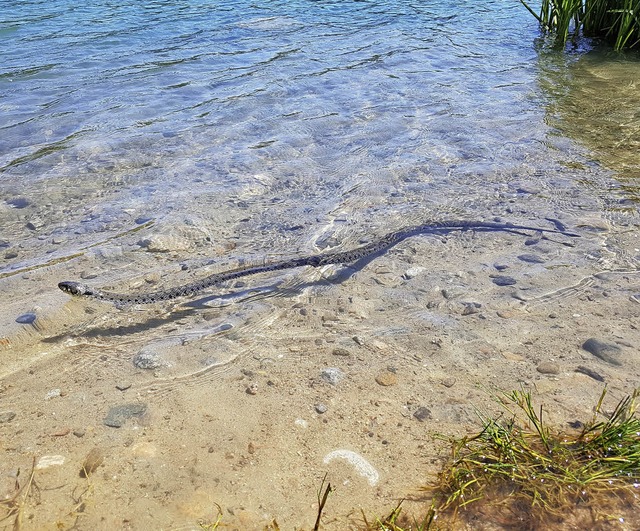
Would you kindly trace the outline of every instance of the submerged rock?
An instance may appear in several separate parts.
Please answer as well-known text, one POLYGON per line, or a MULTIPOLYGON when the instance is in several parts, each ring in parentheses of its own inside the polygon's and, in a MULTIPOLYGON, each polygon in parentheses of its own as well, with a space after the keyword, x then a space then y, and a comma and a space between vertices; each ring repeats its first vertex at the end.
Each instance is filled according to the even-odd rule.
POLYGON ((621 366, 622 362, 618 358, 622 351, 618 345, 594 338, 589 338, 582 346, 583 349, 604 361, 613 365, 621 366))
POLYGON ((506 286, 515 285, 518 281, 512 277, 508 276, 504 276, 500 275, 501 276, 494 276, 492 279, 493 283, 497 285, 498 286, 506 286))
POLYGON ((143 403, 130 403, 112 407, 108 412, 103 422, 107 426, 116 428, 120 428, 125 424, 127 420, 133 417, 140 418, 147 412, 147 405, 143 403))
POLYGON ((27 312, 17 317, 15 321, 20 324, 33 324, 35 321, 37 317, 35 313, 31 312, 27 312))
POLYGON ((322 370, 320 375, 321 379, 332 385, 336 385, 344 378, 345 374, 341 369, 333 367, 329 367, 331 368, 326 368, 322 370))

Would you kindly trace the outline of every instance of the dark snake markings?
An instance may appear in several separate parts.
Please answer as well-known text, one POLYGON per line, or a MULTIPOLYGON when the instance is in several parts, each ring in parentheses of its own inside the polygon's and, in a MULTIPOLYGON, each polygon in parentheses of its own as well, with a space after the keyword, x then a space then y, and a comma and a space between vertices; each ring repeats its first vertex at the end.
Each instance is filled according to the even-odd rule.
POLYGON ((393 232, 372 243, 347 251, 325 253, 289 259, 257 266, 248 266, 213 274, 197 281, 169 289, 146 293, 130 294, 123 294, 108 292, 73 281, 62 281, 57 286, 63 291, 74 296, 81 296, 111 302, 122 305, 135 304, 150 304, 190 296, 227 281, 256 274, 305 266, 319 267, 331 264, 351 263, 386 251, 405 239, 422 234, 444 232, 458 230, 507 231, 505 232, 532 231, 546 233, 555 233, 571 237, 579 237, 579 235, 567 232, 562 224, 555 220, 549 220, 556 226, 556 230, 516 224, 464 220, 460 221, 443 221, 427 223, 393 232))

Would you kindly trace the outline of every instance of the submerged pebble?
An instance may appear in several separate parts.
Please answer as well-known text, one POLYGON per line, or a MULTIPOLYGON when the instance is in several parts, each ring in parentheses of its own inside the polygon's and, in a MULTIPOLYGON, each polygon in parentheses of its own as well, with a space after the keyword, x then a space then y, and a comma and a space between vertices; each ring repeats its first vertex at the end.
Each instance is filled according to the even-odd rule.
POLYGON ((147 405, 143 403, 131 403, 112 407, 108 412, 103 422, 103 424, 110 427, 119 428, 123 426, 127 420, 134 417, 139 418, 145 414, 147 410, 147 405))
POLYGON ((140 369, 151 370, 160 368, 165 364, 158 353, 151 351, 147 351, 143 350, 133 356, 132 361, 134 366, 140 369))
POLYGON ((554 362, 549 361, 545 361, 540 363, 537 367, 537 371, 542 374, 556 375, 560 372, 560 368, 558 364, 554 362))
POLYGON ((333 367, 329 367, 331 368, 326 368, 322 370, 320 375, 321 379, 332 385, 336 385, 344 378, 345 374, 341 369, 333 367))
POLYGON ((20 324, 30 324, 34 323, 37 317, 35 313, 31 312, 27 312, 17 317, 15 321, 20 324))
POLYGON ((379 374, 375 377, 375 381, 382 386, 395 386, 398 382, 398 378, 394 373, 387 370, 379 374))
POLYGON ((498 286, 507 286, 514 285, 518 282, 513 277, 500 275, 501 276, 495 276, 492 278, 492 282, 498 286))
POLYGON ((423 422, 432 418, 432 414, 431 412, 427 407, 421 406, 413 413, 413 415, 418 421, 423 422))
POLYGON ((622 351, 618 345, 597 339, 598 338, 590 338, 582 344, 582 348, 602 360, 613 365, 620 366, 622 365, 618 358, 622 351))

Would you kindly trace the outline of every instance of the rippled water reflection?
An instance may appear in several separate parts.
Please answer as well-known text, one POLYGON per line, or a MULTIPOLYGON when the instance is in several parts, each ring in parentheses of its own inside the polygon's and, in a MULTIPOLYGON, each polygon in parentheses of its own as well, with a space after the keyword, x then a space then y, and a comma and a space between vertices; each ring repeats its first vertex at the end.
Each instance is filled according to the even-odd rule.
MULTIPOLYGON (((618 56, 615 62, 595 51, 565 56, 539 46, 534 20, 518 2, 271 1, 207 2, 81 2, 36 0, 0 4, 0 276, 6 303, 0 316, 0 375, 8 378, 49 359, 60 359, 59 370, 79 389, 128 383, 139 398, 172 391, 179 384, 214 387, 217 377, 239 360, 258 360, 260 372, 277 365, 275 352, 302 339, 316 345, 369 336, 406 341, 419 353, 434 347, 433 334, 455 330, 462 342, 481 337, 482 321, 462 325, 429 297, 444 292, 450 306, 459 294, 484 302, 469 306, 471 314, 487 305, 528 304, 533 308, 584 292, 602 269, 637 271, 639 256, 631 235, 638 216, 638 58, 618 56), (104 305, 72 301, 55 287, 58 280, 75 279, 121 291, 152 290, 180 284, 214 271, 269 258, 352 247, 407 225, 443 218, 496 219, 550 227, 547 217, 583 231, 583 238, 571 248, 542 241, 543 262, 518 261, 526 238, 463 235, 411 241, 380 264, 371 264, 363 280, 354 270, 284 271, 271 278, 234 285, 233 295, 196 300, 192 305, 117 311, 104 305), (490 275, 502 264, 518 273, 518 292, 496 291, 490 275), (152 352, 155 365, 151 371, 135 366, 134 355, 152 352), (429 274, 411 283, 401 267, 429 274)), ((392 361, 415 368, 418 355, 406 348, 392 361)), ((610 290, 634 296, 633 273, 610 290)), ((359 360, 365 367, 383 348, 375 345, 359 360)), ((467 363, 461 349, 453 353, 456 371, 467 363)), ((487 332, 495 342, 503 333, 499 325, 487 332)), ((113 397, 96 400, 105 407, 113 397)))

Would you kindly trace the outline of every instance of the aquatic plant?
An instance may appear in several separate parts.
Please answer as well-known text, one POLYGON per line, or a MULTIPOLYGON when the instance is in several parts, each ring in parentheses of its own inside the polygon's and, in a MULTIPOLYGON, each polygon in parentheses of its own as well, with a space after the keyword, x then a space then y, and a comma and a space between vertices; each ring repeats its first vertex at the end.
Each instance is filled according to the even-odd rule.
POLYGON ((536 13, 524 0, 520 0, 527 10, 537 19, 544 30, 554 35, 555 46, 562 48, 570 38, 577 38, 581 34, 588 37, 595 37, 612 44, 615 50, 621 50, 627 48, 640 47, 640 0, 542 0, 540 12, 536 13))

